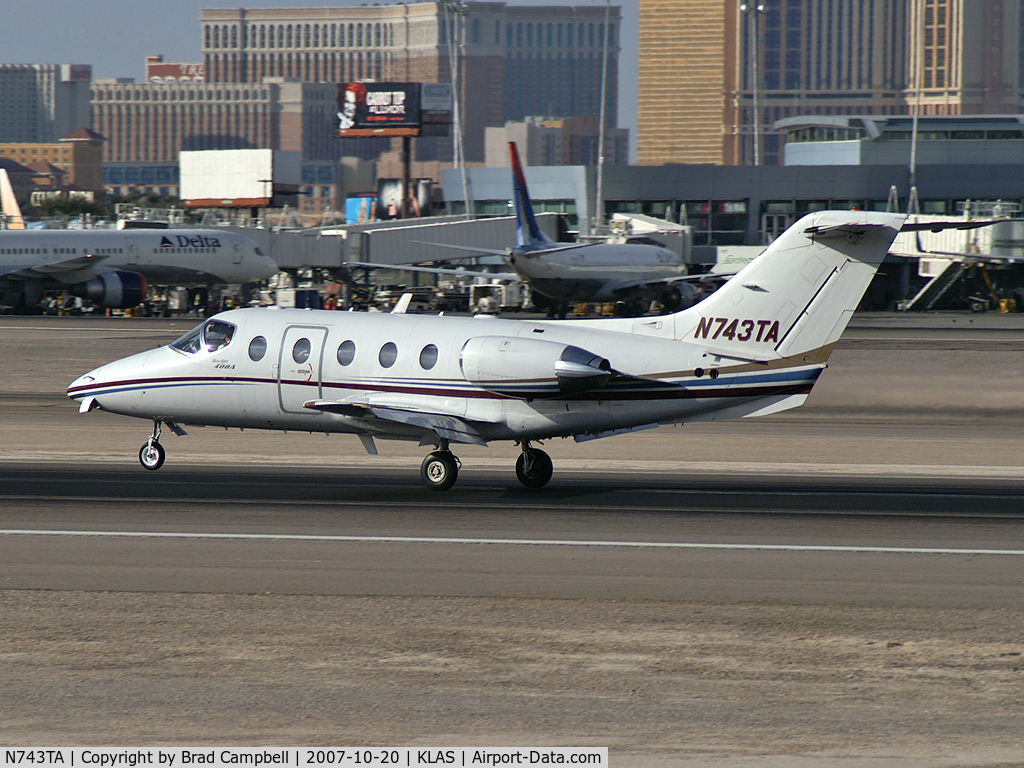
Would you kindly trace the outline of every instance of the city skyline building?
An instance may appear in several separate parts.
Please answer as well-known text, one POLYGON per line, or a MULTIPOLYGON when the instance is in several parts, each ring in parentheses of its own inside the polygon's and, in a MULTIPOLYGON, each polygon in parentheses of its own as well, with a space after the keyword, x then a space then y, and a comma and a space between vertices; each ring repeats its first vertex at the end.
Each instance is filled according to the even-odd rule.
MULTIPOLYGON (((600 122, 598 118, 580 117, 557 119, 530 117, 523 121, 510 122, 499 128, 491 127, 486 128, 486 167, 504 167, 510 165, 509 142, 516 142, 523 166, 596 165, 599 157, 600 122)), ((605 137, 605 165, 628 165, 629 151, 629 132, 625 129, 606 126, 605 137)))
POLYGON ((703 163, 732 165, 779 164, 782 157, 783 137, 771 128, 776 121, 802 115, 909 115, 917 107, 921 115, 1008 114, 1024 110, 1024 58, 1021 40, 1021 6, 999 0, 883 0, 767 0, 761 3, 725 2, 712 5, 694 0, 640 0, 640 43, 638 157, 640 164, 703 163))
MULTIPOLYGON (((484 162, 484 129, 538 115, 557 117, 599 116, 605 31, 605 7, 579 6, 515 6, 500 2, 460 2, 453 13, 445 2, 419 2, 400 5, 320 8, 206 9, 201 15, 204 67, 207 82, 255 83, 266 77, 294 78, 302 81, 340 83, 362 80, 405 82, 452 82, 450 45, 457 45, 461 64, 459 96, 464 108, 465 155, 468 162, 484 162)), ((620 8, 612 5, 608 22, 607 114, 617 115, 620 8)), ((416 152, 420 160, 451 159, 450 141, 423 142, 416 152)))
POLYGON ((304 83, 277 78, 266 78, 262 83, 242 86, 202 82, 136 83, 110 79, 100 80, 93 84, 93 128, 109 139, 104 159, 112 163, 146 163, 177 162, 179 151, 186 150, 266 148, 300 152, 304 160, 337 160, 338 145, 332 134, 335 118, 336 89, 329 84, 304 83))
POLYGON ((103 144, 107 139, 89 128, 81 127, 55 142, 23 143, 19 142, 0 143, 0 158, 9 158, 27 167, 56 177, 61 175, 46 167, 53 166, 63 173, 62 180, 71 188, 78 190, 99 191, 103 189, 103 144))
POLYGON ((0 142, 51 143, 79 128, 90 126, 90 83, 92 76, 92 66, 81 64, 0 64, 0 103, 4 104, 0 112, 0 142))

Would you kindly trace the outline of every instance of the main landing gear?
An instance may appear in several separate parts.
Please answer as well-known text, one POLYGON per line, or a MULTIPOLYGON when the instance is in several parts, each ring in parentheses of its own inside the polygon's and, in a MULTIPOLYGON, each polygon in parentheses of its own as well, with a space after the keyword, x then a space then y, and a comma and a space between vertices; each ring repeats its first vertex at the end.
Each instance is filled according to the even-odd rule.
POLYGON ((459 467, 461 463, 450 451, 448 440, 441 439, 438 450, 429 454, 422 463, 420 472, 421 478, 431 490, 444 491, 452 487, 457 480, 459 467))
POLYGON ((553 464, 550 458, 544 451, 530 447, 528 440, 522 443, 522 452, 517 460, 515 468, 517 477, 524 486, 531 488, 539 488, 547 484, 553 473, 553 464))
MULTIPOLYGON (((450 489, 456 481, 461 462, 451 453, 448 440, 441 440, 437 450, 429 454, 421 464, 421 478, 430 490, 443 491, 450 489)), ((522 484, 530 488, 539 488, 547 484, 553 475, 553 465, 549 456, 542 450, 530 447, 528 440, 522 443, 522 452, 516 462, 516 475, 522 484)))

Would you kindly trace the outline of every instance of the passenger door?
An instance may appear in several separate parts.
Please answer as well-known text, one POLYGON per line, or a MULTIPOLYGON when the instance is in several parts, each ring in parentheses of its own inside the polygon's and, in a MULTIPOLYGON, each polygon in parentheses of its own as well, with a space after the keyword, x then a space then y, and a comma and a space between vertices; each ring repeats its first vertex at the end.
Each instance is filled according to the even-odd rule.
POLYGON ((279 353, 278 374, 278 384, 280 407, 285 412, 320 416, 321 412, 304 408, 302 403, 321 398, 323 351, 327 333, 327 328, 312 326, 288 326, 285 331, 279 353))

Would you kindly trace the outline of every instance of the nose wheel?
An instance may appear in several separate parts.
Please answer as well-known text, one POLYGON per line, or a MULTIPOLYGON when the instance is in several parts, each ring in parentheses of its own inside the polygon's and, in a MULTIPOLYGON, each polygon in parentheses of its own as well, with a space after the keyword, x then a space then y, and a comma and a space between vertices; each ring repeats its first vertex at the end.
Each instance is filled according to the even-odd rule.
MULTIPOLYGON (((166 457, 166 452, 159 442, 162 430, 163 420, 155 419, 152 435, 139 451, 139 459, 142 466, 147 470, 154 471, 162 466, 166 457)), ((168 426, 174 434, 181 436, 187 434, 182 428, 173 422, 167 422, 168 426)))
POLYGON ((530 488, 541 488, 549 482, 553 474, 553 464, 549 456, 544 451, 530 447, 528 443, 524 443, 522 452, 517 460, 515 469, 517 477, 522 484, 530 488))
POLYGON ((166 452, 159 442, 151 439, 142 446, 139 453, 139 460, 143 467, 148 470, 154 471, 160 468, 164 463, 166 456, 166 452))

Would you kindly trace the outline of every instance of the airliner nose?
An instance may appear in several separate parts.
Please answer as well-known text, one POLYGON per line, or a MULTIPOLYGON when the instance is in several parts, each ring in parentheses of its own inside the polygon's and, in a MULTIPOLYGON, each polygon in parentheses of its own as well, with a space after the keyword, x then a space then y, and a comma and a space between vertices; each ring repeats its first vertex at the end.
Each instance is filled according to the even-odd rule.
POLYGON ((276 262, 269 256, 261 253, 262 262, 265 268, 265 272, 262 276, 263 279, 268 279, 278 273, 280 270, 276 262))

